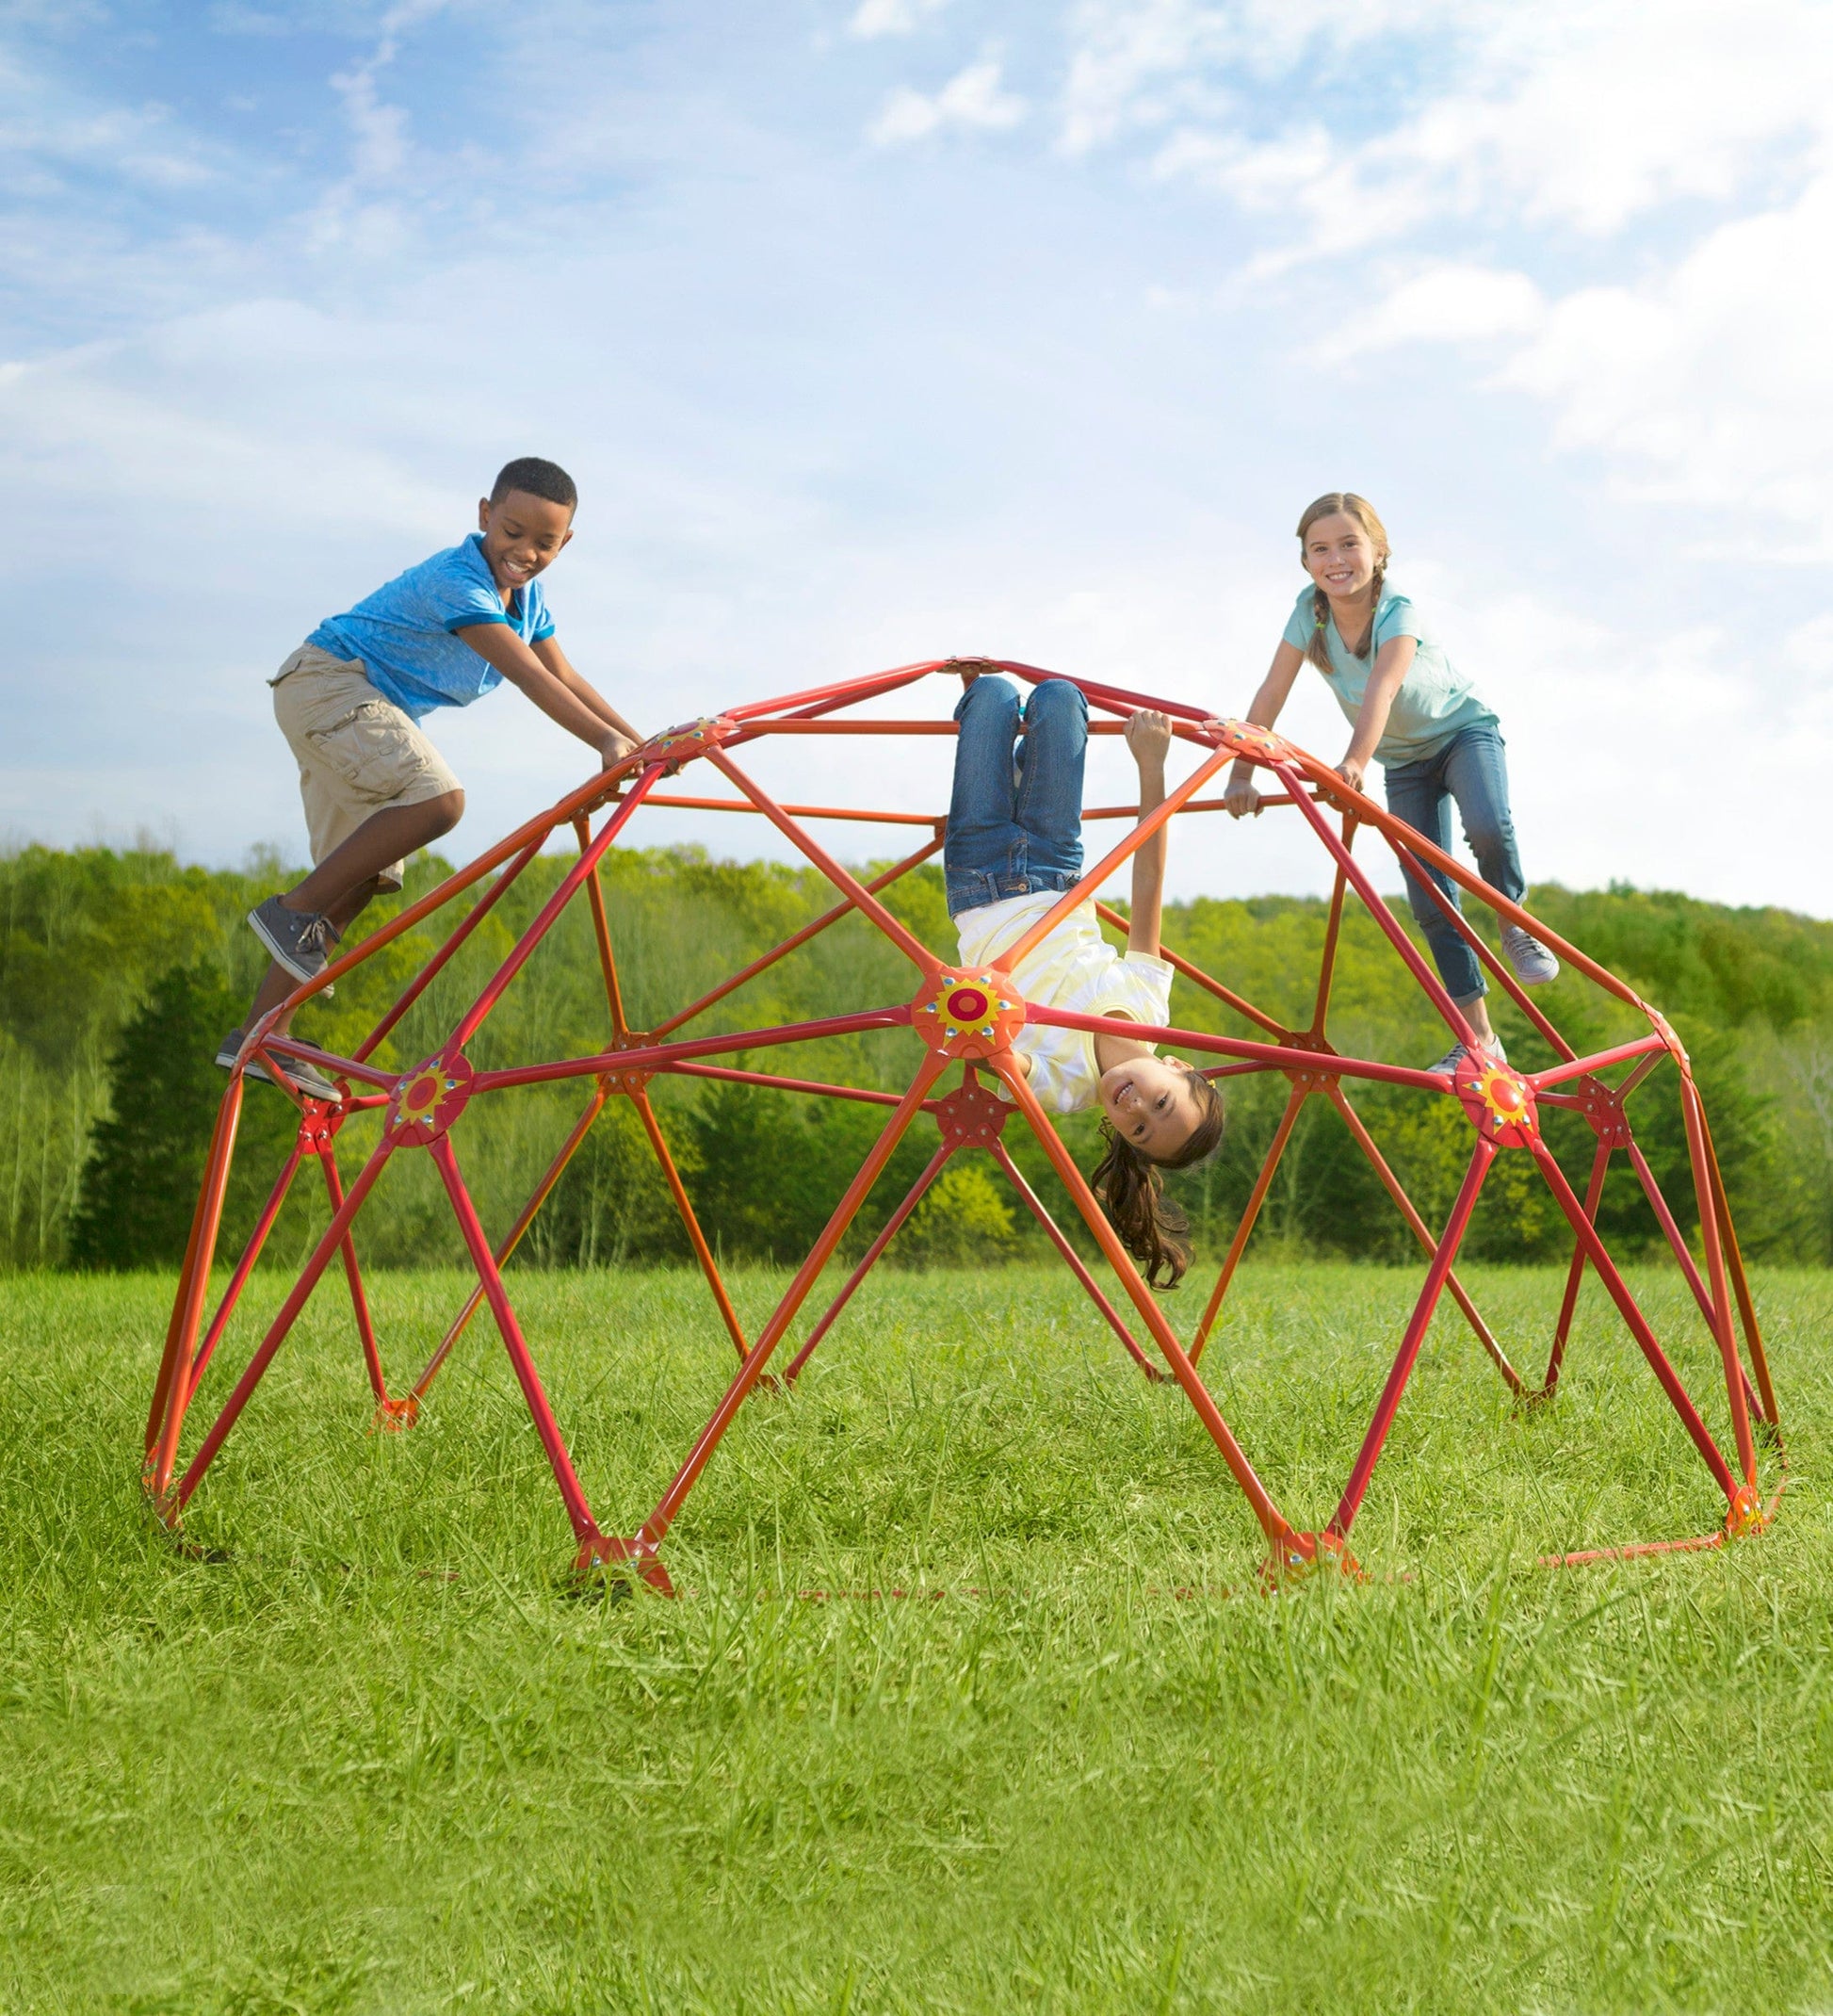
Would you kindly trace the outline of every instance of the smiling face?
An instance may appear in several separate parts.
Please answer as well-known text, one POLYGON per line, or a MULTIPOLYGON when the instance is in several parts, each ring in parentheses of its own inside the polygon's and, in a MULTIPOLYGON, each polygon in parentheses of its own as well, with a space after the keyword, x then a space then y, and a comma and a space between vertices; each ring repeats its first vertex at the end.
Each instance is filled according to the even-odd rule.
POLYGON ((1203 1117, 1196 1101, 1196 1076, 1182 1060, 1146 1054, 1116 1064, 1102 1075, 1096 1091, 1100 1109, 1120 1138, 1151 1162, 1167 1161, 1181 1150, 1203 1117))
POLYGON ((1378 547, 1355 518, 1345 512, 1338 512, 1317 519, 1303 534, 1302 561, 1314 582, 1335 601, 1350 600, 1367 592, 1371 585, 1376 564, 1387 558, 1384 548, 1378 547))
POLYGON ((508 597, 545 569, 572 538, 572 509, 513 489, 494 504, 488 499, 479 500, 479 522, 483 553, 499 591, 508 597))

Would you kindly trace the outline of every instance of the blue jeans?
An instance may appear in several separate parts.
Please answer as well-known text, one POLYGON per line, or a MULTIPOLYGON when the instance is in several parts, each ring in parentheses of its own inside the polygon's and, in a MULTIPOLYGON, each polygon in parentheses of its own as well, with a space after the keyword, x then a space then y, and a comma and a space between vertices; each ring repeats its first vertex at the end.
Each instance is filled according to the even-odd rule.
MULTIPOLYGON (((1450 805, 1454 800, 1482 879, 1511 901, 1519 902, 1526 888, 1511 816, 1503 740, 1496 725, 1484 723, 1464 728, 1430 757, 1385 770, 1386 799, 1389 811, 1446 853, 1452 847, 1450 805)), ((1409 871, 1406 877, 1410 902, 1449 994, 1460 1001, 1487 992, 1477 957, 1409 871)), ((1430 869, 1430 878, 1462 914, 1456 886, 1440 870, 1430 869)))
POLYGON ((1084 762, 1087 740, 1087 704, 1079 690, 1065 680, 1046 680, 1033 689, 1022 713, 1027 733, 1019 740, 1020 706, 1016 690, 1007 678, 983 674, 968 687, 954 713, 960 727, 943 860, 949 917, 996 902, 1036 892, 1062 892, 1079 879, 1083 855, 1080 834, 1084 762))

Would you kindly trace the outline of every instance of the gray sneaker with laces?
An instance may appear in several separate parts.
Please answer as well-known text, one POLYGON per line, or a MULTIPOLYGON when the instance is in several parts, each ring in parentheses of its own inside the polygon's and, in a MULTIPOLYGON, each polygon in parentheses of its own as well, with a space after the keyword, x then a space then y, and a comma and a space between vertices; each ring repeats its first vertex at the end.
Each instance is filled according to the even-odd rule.
POLYGON ((248 914, 248 922, 276 962, 302 983, 315 980, 323 972, 332 948, 339 942, 339 934, 324 913, 291 911, 277 895, 268 899, 248 914))
POLYGON ((1561 970, 1559 962, 1550 950, 1525 929, 1512 924, 1505 924, 1500 933, 1502 950, 1517 979, 1526 986, 1544 984, 1557 978, 1561 970))
MULTIPOLYGON (((336 1104, 342 1096, 338 1087, 316 1066, 302 1059, 288 1057, 282 1065, 303 1097, 336 1104)), ((214 1061, 224 1070, 234 1070, 242 1047, 244 1032, 233 1029, 222 1042, 214 1061)), ((276 1085, 277 1081, 264 1059, 257 1055, 251 1057, 244 1068, 244 1078, 276 1085)))
MULTIPOLYGON (((1432 1073, 1452 1076, 1468 1052, 1466 1045, 1457 1041, 1444 1054, 1427 1068, 1432 1073)), ((1505 1064, 1507 1060, 1503 1046, 1499 1039, 1483 1048, 1484 1054, 1497 1063, 1505 1064)))

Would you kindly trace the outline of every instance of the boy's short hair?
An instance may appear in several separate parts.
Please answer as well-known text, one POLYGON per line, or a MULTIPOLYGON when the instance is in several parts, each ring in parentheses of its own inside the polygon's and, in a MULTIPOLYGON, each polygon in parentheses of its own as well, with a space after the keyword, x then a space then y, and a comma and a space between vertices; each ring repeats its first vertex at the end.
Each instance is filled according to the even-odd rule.
POLYGON ((577 489, 569 475, 555 463, 537 457, 520 457, 506 463, 496 477, 489 499, 492 506, 500 503, 510 493, 518 491, 560 505, 570 511, 576 511, 577 489))

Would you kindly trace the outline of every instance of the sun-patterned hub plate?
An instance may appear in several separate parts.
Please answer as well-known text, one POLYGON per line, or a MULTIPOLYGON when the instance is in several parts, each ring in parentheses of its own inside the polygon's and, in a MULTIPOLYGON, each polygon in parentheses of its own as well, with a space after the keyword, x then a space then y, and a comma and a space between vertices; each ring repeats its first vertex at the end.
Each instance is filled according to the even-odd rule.
POLYGON ((1539 1130, 1533 1088, 1520 1073, 1486 1056, 1466 1056, 1455 1068, 1454 1085, 1468 1115, 1483 1136, 1501 1147, 1527 1147, 1539 1130))
POLYGON ((983 1059, 1006 1049, 1026 1019, 1025 1002, 1004 977, 991 970, 963 970, 944 967, 933 972, 912 1006, 912 1027, 931 1048, 958 1059, 983 1059))
POLYGON ((469 1061, 462 1054, 430 1059, 402 1078, 387 1109, 384 1130, 387 1140, 398 1146, 425 1146, 447 1131, 468 1102, 474 1072, 469 1061))
POLYGON ((641 752, 641 761, 646 764, 659 760, 669 765, 672 771, 722 744, 737 730, 737 723, 727 717, 701 717, 695 722, 675 726, 652 739, 641 752))

